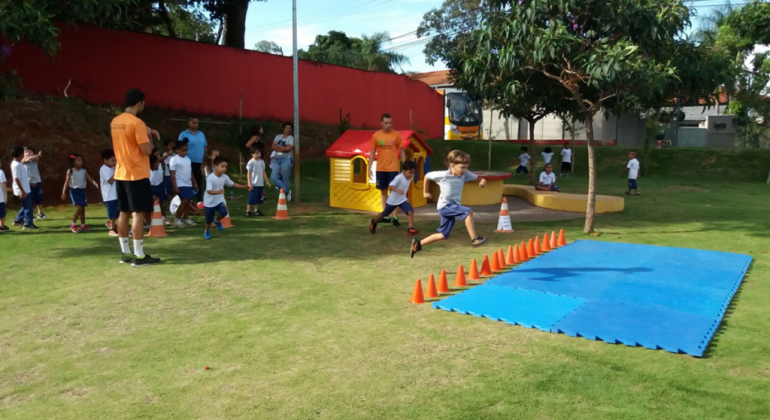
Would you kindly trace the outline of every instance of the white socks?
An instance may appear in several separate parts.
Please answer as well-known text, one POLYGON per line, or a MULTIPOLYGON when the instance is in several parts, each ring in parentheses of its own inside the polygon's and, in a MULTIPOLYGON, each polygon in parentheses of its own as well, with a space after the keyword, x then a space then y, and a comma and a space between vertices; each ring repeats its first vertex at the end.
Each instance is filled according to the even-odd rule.
POLYGON ((142 258, 144 257, 143 244, 143 240, 135 240, 134 238, 133 242, 134 246, 134 255, 138 258, 142 258))
POLYGON ((129 245, 128 238, 124 238, 120 237, 119 240, 121 247, 122 253, 126 254, 130 254, 131 252, 129 245))

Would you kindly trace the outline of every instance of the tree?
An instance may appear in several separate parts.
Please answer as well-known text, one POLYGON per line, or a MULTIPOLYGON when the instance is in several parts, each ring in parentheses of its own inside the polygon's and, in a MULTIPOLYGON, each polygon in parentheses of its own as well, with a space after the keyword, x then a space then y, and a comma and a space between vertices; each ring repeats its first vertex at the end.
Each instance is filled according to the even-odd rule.
POLYGON ((245 48, 245 25, 249 4, 256 1, 267 1, 265 0, 190 0, 189 3, 202 5, 209 13, 212 20, 217 21, 224 22, 224 45, 239 48, 245 48))
POLYGON ((488 8, 485 0, 445 0, 440 8, 434 9, 424 15, 423 19, 416 32, 418 38, 428 38, 429 40, 424 49, 427 62, 432 65, 441 60, 445 60, 447 56, 461 48, 469 39, 471 31, 478 29, 483 14, 488 8))
POLYGON ((157 8, 152 9, 159 17, 163 24, 156 24, 151 27, 152 33, 168 36, 174 38, 193 40, 199 42, 214 44, 218 43, 218 27, 222 25, 208 16, 200 6, 194 5, 167 4, 162 1, 157 3, 157 8))
POLYGON ((254 50, 261 52, 277 55, 284 55, 282 48, 275 43, 276 42, 263 40, 255 44, 254 50))
POLYGON ((344 32, 336 31, 331 31, 326 35, 318 35, 313 43, 309 46, 307 51, 303 50, 298 50, 298 59, 313 61, 366 70, 395 73, 395 68, 409 62, 408 58, 401 54, 387 51, 382 47, 391 39, 387 32, 377 33, 369 36, 365 35, 360 38, 348 37, 344 32))
POLYGON ((677 91, 690 95, 705 93, 712 97, 719 83, 714 77, 715 71, 703 71, 701 67, 706 51, 684 39, 683 31, 689 24, 689 9, 679 0, 519 0, 490 0, 490 10, 484 13, 480 27, 471 33, 470 41, 461 46, 462 54, 451 60, 450 68, 458 70, 464 86, 475 86, 480 89, 492 79, 510 99, 527 92, 519 77, 507 77, 512 73, 528 71, 551 80, 567 92, 563 98, 575 104, 585 127, 588 146, 589 189, 584 233, 594 231, 596 191, 596 167, 594 145, 593 118, 601 111, 612 111, 618 116, 622 110, 645 108, 670 102, 669 93, 677 91), (694 80, 680 79, 680 73, 694 76, 694 80), (673 62, 689 67, 680 70, 673 62))

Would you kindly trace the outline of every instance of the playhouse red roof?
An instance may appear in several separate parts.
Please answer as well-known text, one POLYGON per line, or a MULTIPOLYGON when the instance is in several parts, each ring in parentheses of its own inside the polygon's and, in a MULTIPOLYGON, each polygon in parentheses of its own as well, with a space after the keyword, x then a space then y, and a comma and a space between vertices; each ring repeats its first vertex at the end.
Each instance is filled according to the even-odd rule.
MULTIPOLYGON (((371 141, 373 136, 376 131, 352 130, 348 130, 336 141, 335 141, 325 154, 329 157, 344 158, 351 158, 355 156, 362 155, 367 157, 371 150, 371 141)), ((432 150, 420 137, 415 131, 411 130, 399 131, 404 141, 404 148, 410 147, 415 148, 411 143, 411 138, 414 138, 421 146, 427 150, 428 155, 432 155, 432 150)))

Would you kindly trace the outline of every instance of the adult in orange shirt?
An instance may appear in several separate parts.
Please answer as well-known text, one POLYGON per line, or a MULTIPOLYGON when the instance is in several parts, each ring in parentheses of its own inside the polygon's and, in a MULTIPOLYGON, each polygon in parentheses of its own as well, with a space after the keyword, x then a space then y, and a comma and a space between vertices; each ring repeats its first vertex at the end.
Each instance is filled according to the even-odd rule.
MULTIPOLYGON (((372 138, 369 162, 375 162, 376 156, 376 188, 381 191, 381 198, 383 210, 385 211, 388 194, 388 188, 390 184, 400 172, 400 163, 405 161, 406 157, 403 146, 403 139, 399 132, 392 130, 393 120, 390 114, 386 113, 381 116, 382 129, 374 134, 372 138)), ((391 218, 385 217, 382 222, 389 223, 391 218)), ((372 177, 372 170, 370 165, 369 174, 370 180, 372 177)))
POLYGON ((152 212, 154 204, 150 176, 149 156, 154 148, 149 136, 154 135, 159 141, 159 133, 149 128, 137 116, 144 108, 145 94, 138 89, 131 89, 126 93, 125 102, 126 107, 124 112, 113 119, 110 126, 116 160, 114 179, 117 191, 120 214, 118 221, 118 233, 122 252, 121 263, 130 263, 135 266, 158 264, 160 260, 144 253, 143 244, 145 214, 152 212), (128 242, 129 228, 129 217, 133 217, 132 231, 134 251, 132 255, 128 242))

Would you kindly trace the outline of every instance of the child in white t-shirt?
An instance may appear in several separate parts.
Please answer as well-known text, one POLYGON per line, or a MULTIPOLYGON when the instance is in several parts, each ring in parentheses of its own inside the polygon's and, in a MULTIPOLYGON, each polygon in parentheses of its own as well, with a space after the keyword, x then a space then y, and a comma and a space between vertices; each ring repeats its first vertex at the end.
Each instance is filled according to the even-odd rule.
POLYGON ((521 173, 528 174, 529 172, 527 166, 531 158, 531 156, 527 152, 529 148, 525 146, 520 149, 522 152, 519 158, 519 166, 516 170, 514 175, 518 177, 521 173))
POLYGON ((119 236, 116 222, 120 215, 118 204, 117 190, 114 177, 116 162, 116 158, 113 149, 107 149, 102 152, 103 165, 100 169, 99 173, 100 177, 100 187, 104 203, 107 209, 108 221, 105 225, 109 228, 109 236, 119 236))
POLYGON ((39 160, 42 156, 42 151, 39 151, 36 155, 31 147, 24 147, 24 157, 22 161, 27 171, 30 181, 31 195, 33 202, 37 207, 37 218, 41 220, 48 219, 42 211, 43 192, 41 176, 39 170, 39 160))
POLYGON ((0 233, 4 233, 10 229, 5 226, 6 210, 6 206, 7 182, 5 174, 0 164, 0 233))
POLYGON ((187 156, 188 148, 188 140, 184 139, 176 142, 176 151, 177 155, 170 160, 169 165, 174 194, 179 196, 181 203, 175 215, 174 225, 179 228, 196 225, 193 221, 189 219, 190 209, 190 200, 195 199, 198 188, 197 181, 192 175, 192 165, 190 160, 187 156))
POLYGON ((421 233, 414 228, 414 210, 408 200, 407 195, 415 174, 416 168, 416 163, 410 159, 402 163, 402 173, 396 176, 388 186, 389 193, 384 211, 370 221, 370 232, 375 235, 377 224, 383 220, 386 215, 390 215, 399 207, 408 217, 408 221, 409 227, 407 232, 408 236, 413 236, 421 233))
POLYGON ((639 196, 640 194, 638 190, 637 179, 640 178, 639 173, 640 168, 640 164, 636 157, 637 155, 635 151, 631 151, 629 154, 629 161, 626 168, 619 173, 622 173, 628 170, 628 191, 625 193, 632 196, 631 191, 634 190, 634 196, 639 196))
POLYGON ((550 162, 545 165, 545 169, 540 175, 539 180, 539 184, 535 186, 536 190, 541 191, 547 191, 560 192, 558 187, 555 185, 556 181, 556 177, 553 171, 553 166, 550 162))
POLYGON ((572 170, 571 159, 572 161, 572 155, 573 151, 570 147, 570 143, 565 141, 564 148, 560 153, 562 158, 561 171, 560 176, 569 176, 572 170))
POLYGON ((541 151, 541 154, 544 160, 544 164, 550 164, 553 157, 555 155, 550 147, 546 147, 542 153, 541 151))
POLYGON ((246 216, 251 217, 255 216, 260 217, 265 215, 259 209, 259 205, 263 203, 264 199, 264 186, 266 182, 268 189, 271 185, 266 174, 264 161, 261 159, 262 153, 262 148, 255 144, 251 148, 252 159, 248 162, 247 167, 248 186, 250 187, 246 209, 246 216))
POLYGON ((212 172, 206 179, 206 187, 204 196, 204 200, 206 223, 204 236, 206 240, 211 239, 210 228, 213 224, 221 231, 225 229, 220 221, 215 219, 215 214, 219 213, 221 219, 228 217, 229 214, 225 202, 225 186, 252 190, 250 186, 234 183, 226 174, 228 163, 223 157, 219 156, 213 160, 212 172))

